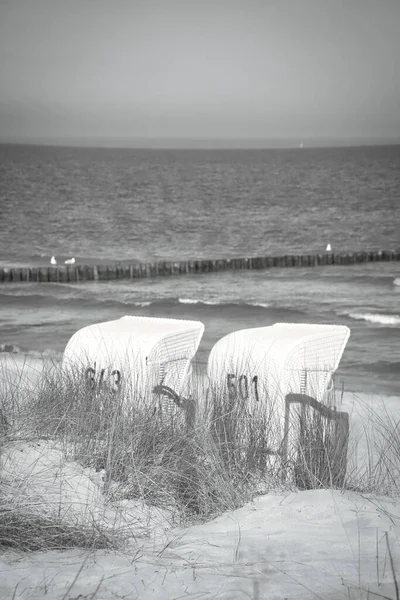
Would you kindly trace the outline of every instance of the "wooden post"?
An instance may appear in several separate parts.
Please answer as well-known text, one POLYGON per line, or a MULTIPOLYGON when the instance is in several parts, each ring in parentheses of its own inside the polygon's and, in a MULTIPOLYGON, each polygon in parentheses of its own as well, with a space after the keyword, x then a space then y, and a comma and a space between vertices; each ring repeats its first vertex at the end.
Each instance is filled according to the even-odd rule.
POLYGON ((106 266, 104 265, 97 265, 96 268, 96 270, 98 278, 97 280, 100 281, 105 280, 106 276, 106 266))
POLYGON ((57 271, 58 273, 58 279, 59 283, 63 283, 68 281, 67 270, 68 269, 64 266, 60 266, 57 271))
POLYGON ((47 282, 48 280, 48 268, 46 267, 39 267, 38 272, 38 281, 41 282, 47 282))
POLYGON ((355 262, 358 263, 366 262, 368 258, 367 254, 363 252, 357 252, 355 255, 355 262))
POLYGON ((152 277, 154 277, 158 275, 158 266, 156 262, 153 262, 149 263, 149 275, 152 277))
POLYGON ((57 282, 58 280, 58 268, 56 267, 51 266, 50 268, 49 266, 49 281, 52 282, 57 282))
POLYGON ((15 282, 19 282, 21 279, 21 272, 22 270, 18 268, 11 268, 10 271, 10 281, 15 282))
POLYGON ((266 257, 257 257, 252 261, 253 263, 253 268, 260 269, 260 268, 264 268, 268 269, 274 266, 273 265, 272 257, 268 256, 264 256, 266 257))

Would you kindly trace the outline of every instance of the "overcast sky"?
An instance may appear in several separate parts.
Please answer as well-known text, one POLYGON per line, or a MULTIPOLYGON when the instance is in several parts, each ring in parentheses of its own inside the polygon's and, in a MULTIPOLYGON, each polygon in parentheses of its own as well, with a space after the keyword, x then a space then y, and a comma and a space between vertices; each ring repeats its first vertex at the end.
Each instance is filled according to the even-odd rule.
POLYGON ((321 138, 400 138, 400 0, 0 0, 0 139, 127 138, 321 138))

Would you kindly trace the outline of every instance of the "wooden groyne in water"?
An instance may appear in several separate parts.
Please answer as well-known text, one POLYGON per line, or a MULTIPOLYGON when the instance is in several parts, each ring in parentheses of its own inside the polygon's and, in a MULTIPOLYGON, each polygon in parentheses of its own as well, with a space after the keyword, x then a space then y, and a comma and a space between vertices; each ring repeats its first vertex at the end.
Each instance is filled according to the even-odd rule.
POLYGON ((230 270, 255 270, 273 268, 298 267, 310 267, 330 265, 350 265, 354 264, 387 261, 400 261, 400 249, 391 251, 350 252, 336 253, 328 252, 321 254, 293 255, 225 259, 157 262, 133 264, 97 265, 82 265, 78 264, 65 266, 15 267, 0 267, 0 283, 19 282, 49 282, 58 283, 97 280, 131 279, 186 274, 196 274, 211 273, 230 270))

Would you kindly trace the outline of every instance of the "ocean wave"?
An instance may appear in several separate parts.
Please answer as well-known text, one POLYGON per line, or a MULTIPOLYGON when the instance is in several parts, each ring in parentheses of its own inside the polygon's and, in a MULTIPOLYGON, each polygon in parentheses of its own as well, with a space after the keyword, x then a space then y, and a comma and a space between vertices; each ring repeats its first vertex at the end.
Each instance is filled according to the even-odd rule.
POLYGON ((239 302, 228 302, 225 300, 208 300, 185 298, 178 298, 178 302, 182 304, 194 304, 192 305, 198 304, 214 306, 237 306, 244 307, 249 306, 254 307, 269 308, 272 306, 268 303, 252 302, 245 302, 247 301, 239 302))
POLYGON ((229 299, 223 297, 212 299, 189 297, 147 297, 131 298, 129 294, 125 297, 118 297, 114 298, 107 296, 63 296, 59 297, 39 294, 22 295, 0 294, 0 303, 13 309, 18 305, 20 312, 25 308, 30 311, 34 310, 38 312, 38 326, 44 322, 39 312, 44 311, 57 319, 60 309, 65 313, 65 322, 70 324, 71 320, 70 314, 78 313, 95 313, 99 315, 112 311, 117 317, 120 312, 127 314, 141 311, 168 310, 177 306, 184 306, 187 311, 205 309, 211 310, 215 308, 229 310, 275 311, 282 318, 289 313, 292 315, 305 314, 304 309, 296 307, 284 306, 278 306, 271 303, 253 300, 229 299))
POLYGON ((146 307, 152 304, 158 303, 162 300, 158 299, 153 301, 147 300, 140 300, 136 301, 119 299, 101 298, 72 296, 64 296, 33 294, 20 295, 6 294, 0 294, 0 303, 4 306, 8 305, 17 306, 25 306, 31 308, 53 308, 57 303, 57 306, 63 305, 66 307, 92 308, 93 306, 97 306, 101 308, 114 308, 131 306, 146 307))
POLYGON ((225 299, 209 299, 177 297, 161 297, 150 299, 136 300, 119 298, 115 299, 108 298, 70 296, 58 297, 54 295, 46 295, 36 294, 24 295, 0 294, 0 303, 16 305, 43 308, 53 308, 56 301, 58 306, 63 305, 67 307, 91 308, 94 306, 101 308, 120 308, 135 307, 144 308, 152 306, 173 305, 180 304, 191 305, 253 307, 269 308, 272 306, 267 303, 251 301, 228 301, 225 299))
POLYGON ((398 377, 400 370, 400 361, 378 360, 379 361, 363 362, 353 362, 351 361, 346 364, 341 364, 340 368, 341 370, 350 374, 356 372, 374 373, 388 376, 392 375, 398 377))
POLYGON ((390 374, 394 374, 398 375, 400 372, 400 362, 398 361, 393 362, 387 361, 376 361, 376 362, 366 365, 366 370, 381 373, 390 374))
POLYGON ((11 354, 16 354, 38 358, 51 358, 57 360, 61 360, 63 353, 60 352, 53 349, 47 349, 40 351, 41 350, 27 349, 21 348, 19 345, 11 343, 0 343, 0 353, 11 354))
POLYGON ((0 353, 8 353, 17 354, 22 353, 22 351, 20 347, 14 344, 8 343, 1 343, 0 346, 0 353))
POLYGON ((371 313, 349 313, 348 316, 353 319, 358 320, 363 320, 371 323, 385 325, 400 325, 400 315, 394 315, 371 313))
POLYGON ((178 298, 178 302, 182 304, 195 304, 214 305, 218 305, 222 303, 220 301, 206 300, 199 299, 183 298, 178 298))

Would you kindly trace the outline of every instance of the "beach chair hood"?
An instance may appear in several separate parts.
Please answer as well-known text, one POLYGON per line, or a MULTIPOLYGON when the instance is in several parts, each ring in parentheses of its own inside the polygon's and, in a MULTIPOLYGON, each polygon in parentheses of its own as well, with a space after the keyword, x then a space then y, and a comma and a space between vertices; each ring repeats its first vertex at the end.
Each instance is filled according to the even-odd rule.
POLYGON ((140 395, 147 395, 154 386, 162 384, 170 386, 179 394, 185 384, 191 361, 196 353, 204 331, 204 325, 198 321, 129 316, 115 320, 83 327, 72 336, 65 349, 63 357, 63 369, 82 372, 95 384, 109 385, 113 390, 124 384, 140 395))
MULTIPOLYGON (((349 328, 345 326, 331 325, 284 323, 277 323, 271 326, 240 330, 229 334, 217 342, 210 353, 207 371, 211 386, 228 386, 229 377, 231 382, 235 379, 239 381, 246 377, 248 382, 242 385, 242 390, 247 389, 250 401, 252 387, 250 383, 255 382, 268 397, 284 397, 289 393, 304 393, 322 401, 332 377, 339 364, 350 334, 349 328)), ((253 400, 256 395, 253 389, 253 400)))

